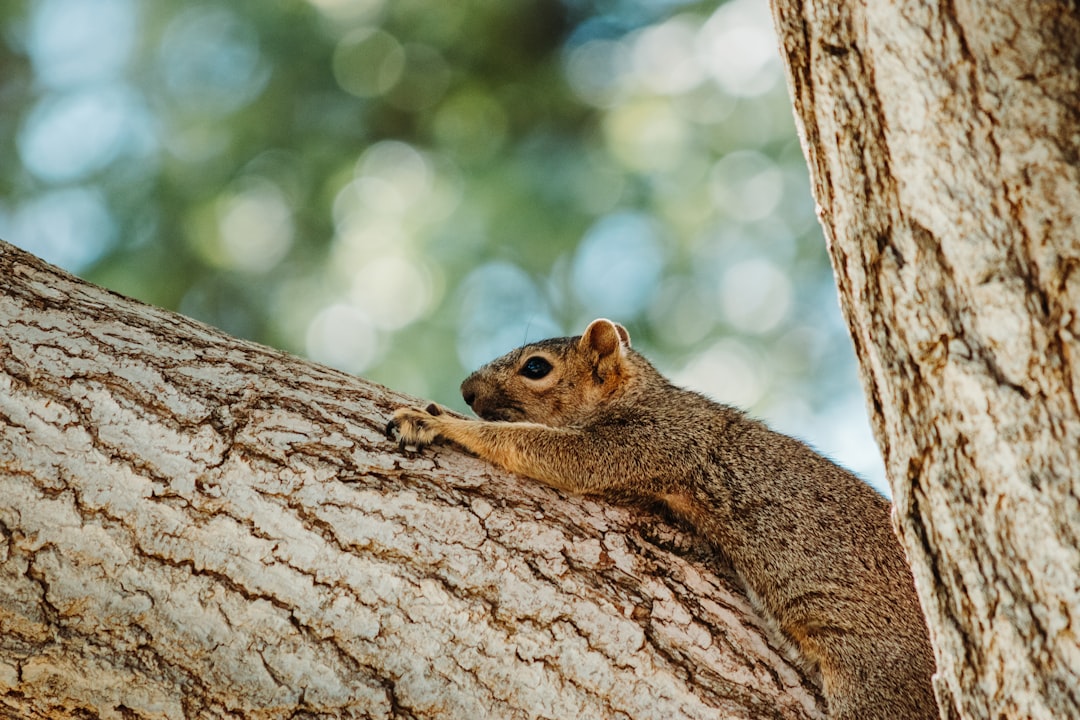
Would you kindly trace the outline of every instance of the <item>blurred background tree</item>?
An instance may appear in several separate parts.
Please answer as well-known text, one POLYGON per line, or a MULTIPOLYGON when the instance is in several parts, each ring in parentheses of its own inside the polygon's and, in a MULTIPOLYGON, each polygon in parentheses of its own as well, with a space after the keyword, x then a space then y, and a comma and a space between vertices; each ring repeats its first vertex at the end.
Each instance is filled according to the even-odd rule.
POLYGON ((639 347, 675 380, 762 416, 778 429, 805 438, 885 491, 883 472, 870 431, 794 126, 766 1, 690 2, 675 0, 230 0, 226 2, 165 2, 161 0, 37 0, 5 3, 0 10, 0 236, 100 285, 208 322, 234 335, 257 340, 463 410, 456 386, 469 370, 527 340, 580 332, 589 319, 603 315, 626 323, 639 347))

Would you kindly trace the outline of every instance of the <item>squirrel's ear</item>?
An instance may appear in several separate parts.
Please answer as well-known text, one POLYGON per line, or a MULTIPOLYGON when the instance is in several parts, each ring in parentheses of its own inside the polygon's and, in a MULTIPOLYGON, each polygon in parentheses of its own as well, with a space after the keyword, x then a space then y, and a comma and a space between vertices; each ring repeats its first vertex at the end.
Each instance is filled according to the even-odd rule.
POLYGON ((629 334, 626 328, 622 325, 618 323, 611 323, 614 325, 623 345, 627 347, 631 347, 631 342, 629 334))
POLYGON ((601 359, 609 357, 621 357, 624 344, 626 348, 630 348, 630 334, 623 326, 600 317, 599 320, 595 320, 586 327, 584 333, 581 337, 581 348, 594 353, 601 359))

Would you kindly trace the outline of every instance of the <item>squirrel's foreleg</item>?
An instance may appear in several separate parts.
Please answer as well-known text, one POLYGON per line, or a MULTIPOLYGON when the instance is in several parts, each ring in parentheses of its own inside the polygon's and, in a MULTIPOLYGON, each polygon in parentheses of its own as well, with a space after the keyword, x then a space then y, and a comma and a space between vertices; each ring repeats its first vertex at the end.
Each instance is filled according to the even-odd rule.
POLYGON ((611 489, 611 475, 589 467, 594 463, 582 462, 582 458, 595 457, 597 451, 594 439, 586 439, 580 430, 569 428, 557 428, 530 422, 493 422, 456 417, 444 412, 433 403, 425 410, 402 408, 397 410, 387 426, 387 434, 392 440, 395 429, 401 447, 423 448, 440 438, 454 443, 474 454, 507 469, 575 494, 598 493, 611 489))

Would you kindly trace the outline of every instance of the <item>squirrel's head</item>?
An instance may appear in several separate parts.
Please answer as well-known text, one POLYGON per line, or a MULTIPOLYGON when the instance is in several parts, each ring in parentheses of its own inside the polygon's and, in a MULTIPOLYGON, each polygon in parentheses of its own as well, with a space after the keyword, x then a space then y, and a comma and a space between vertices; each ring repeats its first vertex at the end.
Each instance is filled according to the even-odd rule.
POLYGON ((498 421, 529 421, 557 427, 571 425, 592 416, 597 406, 610 400, 621 392, 634 372, 629 356, 630 338, 624 327, 605 318, 591 322, 581 336, 550 339, 521 347, 487 364, 469 376, 461 386, 463 398, 482 419, 498 421))

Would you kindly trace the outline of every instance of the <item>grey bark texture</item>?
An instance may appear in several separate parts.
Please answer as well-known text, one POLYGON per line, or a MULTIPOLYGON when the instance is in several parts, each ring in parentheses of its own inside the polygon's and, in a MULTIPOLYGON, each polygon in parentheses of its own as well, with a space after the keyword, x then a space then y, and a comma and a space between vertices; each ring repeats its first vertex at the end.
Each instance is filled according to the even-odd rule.
POLYGON ((771 0, 811 177, 875 428, 893 490, 900 535, 909 555, 937 654, 939 697, 963 718, 1080 718, 1080 330, 1080 19, 1075 2, 1028 0, 771 0))
POLYGON ((0 716, 24 718, 592 718, 822 718, 823 704, 815 688, 773 648, 745 598, 724 568, 707 567, 693 539, 653 515, 570 498, 444 447, 407 458, 382 433, 392 409, 415 401, 353 377, 227 336, 194 321, 128 300, 78 280, 4 243, 0 245, 0 716))

